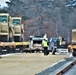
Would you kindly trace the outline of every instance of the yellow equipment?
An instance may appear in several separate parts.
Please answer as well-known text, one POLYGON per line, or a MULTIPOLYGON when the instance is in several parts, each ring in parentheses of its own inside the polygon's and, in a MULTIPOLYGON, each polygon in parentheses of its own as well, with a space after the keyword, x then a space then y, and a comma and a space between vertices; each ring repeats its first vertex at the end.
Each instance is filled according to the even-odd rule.
POLYGON ((1 13, 0 16, 0 41, 4 42, 8 42, 9 40, 9 14, 7 13, 1 13))
POLYGON ((12 17, 8 15, 10 14, 6 13, 0 13, 0 54, 12 53, 17 52, 22 52, 23 48, 26 48, 29 44, 29 42, 24 42, 24 26, 21 22, 22 18, 20 17, 12 17))
POLYGON ((68 52, 72 53, 73 56, 76 56, 76 29, 72 29, 72 41, 68 46, 68 52))

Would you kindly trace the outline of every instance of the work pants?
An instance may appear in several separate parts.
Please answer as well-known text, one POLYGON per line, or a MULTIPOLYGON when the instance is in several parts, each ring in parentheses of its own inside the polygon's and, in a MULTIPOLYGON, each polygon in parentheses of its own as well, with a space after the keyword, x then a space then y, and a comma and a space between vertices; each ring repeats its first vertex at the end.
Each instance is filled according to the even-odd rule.
POLYGON ((48 55, 49 54, 48 47, 44 47, 44 55, 48 55))

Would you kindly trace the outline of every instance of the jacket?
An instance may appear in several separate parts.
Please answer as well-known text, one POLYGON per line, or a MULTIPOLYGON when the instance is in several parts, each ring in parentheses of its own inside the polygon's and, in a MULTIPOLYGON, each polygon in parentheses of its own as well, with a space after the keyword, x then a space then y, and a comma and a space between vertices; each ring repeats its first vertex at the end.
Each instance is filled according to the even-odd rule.
POLYGON ((45 39, 42 44, 44 48, 45 47, 48 47, 48 43, 45 39))

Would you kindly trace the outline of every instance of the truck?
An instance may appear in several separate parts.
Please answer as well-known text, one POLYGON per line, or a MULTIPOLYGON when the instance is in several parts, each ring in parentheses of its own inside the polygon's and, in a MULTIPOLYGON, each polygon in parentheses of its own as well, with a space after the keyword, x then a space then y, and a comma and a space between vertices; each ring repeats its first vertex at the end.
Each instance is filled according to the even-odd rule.
POLYGON ((61 51, 67 53, 67 49, 68 45, 67 42, 63 37, 59 36, 60 37, 54 37, 50 39, 49 44, 49 51, 51 51, 54 56, 55 53, 56 52, 60 53, 61 51))
POLYGON ((54 37, 50 39, 49 42, 49 51, 52 52, 53 56, 55 54, 57 47, 57 39, 58 41, 57 37, 54 37))
POLYGON ((4 54, 17 52, 21 52, 23 48, 25 48, 28 44, 29 46, 29 42, 24 41, 23 39, 24 37, 23 38, 24 34, 24 28, 22 23, 21 22, 22 18, 20 17, 13 17, 9 16, 9 13, 0 13, 0 54, 4 54))
POLYGON ((20 17, 10 17, 10 24, 9 25, 13 27, 11 27, 10 36, 12 36, 13 39, 11 40, 13 41, 17 44, 16 45, 15 51, 21 51, 23 48, 24 36, 24 27, 22 23, 20 22, 22 22, 22 18, 20 17))
POLYGON ((30 41, 29 48, 31 52, 38 52, 42 51, 43 53, 44 48, 43 50, 42 43, 44 38, 42 37, 44 36, 30 36, 30 40, 28 41, 30 41))
POLYGON ((9 14, 7 13, 0 13, 0 54, 5 52, 6 53, 7 53, 10 47, 14 45, 13 44, 12 42, 10 43, 9 44, 10 37, 9 32, 10 34, 10 29, 11 25, 9 28, 9 14), (9 45, 9 46, 8 47, 8 45, 9 45))
POLYGON ((23 26, 23 24, 21 24, 21 17, 11 17, 10 19, 10 23, 13 27, 13 32, 14 30, 13 35, 13 37, 15 42, 19 42, 23 40, 23 39, 22 35, 24 31, 23 26))
POLYGON ((27 48, 22 51, 27 52, 33 53, 36 52, 44 52, 43 45, 42 47, 42 43, 44 39, 44 37, 42 36, 30 36, 29 39, 29 44, 27 48))
POLYGON ((71 52, 73 56, 76 57, 76 29, 72 29, 72 41, 71 42, 68 46, 68 51, 70 54, 71 52))
POLYGON ((0 16, 0 41, 3 42, 8 42, 9 40, 9 14, 7 13, 1 13, 0 16))

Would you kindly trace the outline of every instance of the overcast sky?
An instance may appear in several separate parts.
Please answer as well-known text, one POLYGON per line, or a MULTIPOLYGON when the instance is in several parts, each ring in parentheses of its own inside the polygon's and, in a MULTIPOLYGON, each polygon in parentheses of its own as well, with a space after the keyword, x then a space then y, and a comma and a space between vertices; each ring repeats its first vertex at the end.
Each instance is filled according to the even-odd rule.
POLYGON ((10 1, 8 0, 0 0, 0 3, 1 7, 6 6, 8 5, 4 2, 6 1, 10 1))

